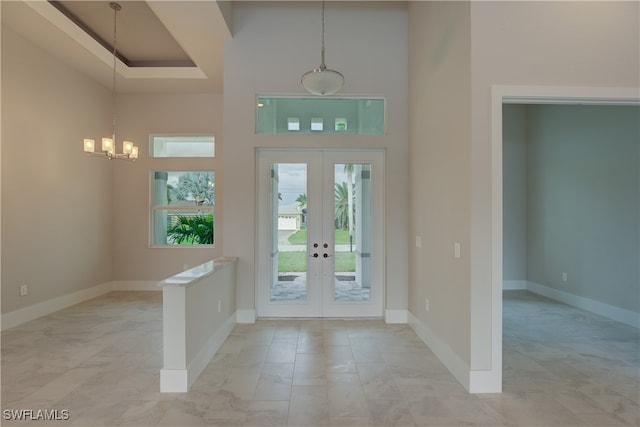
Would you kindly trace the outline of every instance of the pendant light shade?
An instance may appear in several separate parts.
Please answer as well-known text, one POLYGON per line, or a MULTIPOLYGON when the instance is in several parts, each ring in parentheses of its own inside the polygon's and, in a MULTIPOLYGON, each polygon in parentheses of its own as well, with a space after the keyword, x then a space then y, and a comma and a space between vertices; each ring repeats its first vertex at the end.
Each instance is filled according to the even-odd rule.
POLYGON ((328 69, 325 64, 325 44, 324 40, 325 30, 325 11, 324 0, 322 2, 322 34, 321 57, 321 62, 320 66, 304 74, 301 79, 302 86, 309 92, 315 95, 330 95, 336 92, 342 88, 344 84, 344 76, 339 72, 334 70, 328 69))
POLYGON ((344 84, 344 76, 339 72, 334 70, 330 70, 325 67, 317 68, 304 74, 301 81, 304 88, 311 93, 317 95, 330 95, 336 92, 342 88, 344 84))

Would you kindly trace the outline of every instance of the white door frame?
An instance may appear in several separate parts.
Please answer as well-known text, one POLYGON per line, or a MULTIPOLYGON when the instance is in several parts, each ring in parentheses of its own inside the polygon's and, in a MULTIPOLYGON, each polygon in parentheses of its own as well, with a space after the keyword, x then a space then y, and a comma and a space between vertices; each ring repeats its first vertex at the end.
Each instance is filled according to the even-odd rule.
MULTIPOLYGON (((256 265, 255 292, 257 317, 383 317, 385 301, 384 222, 384 150, 360 149, 258 149, 256 153, 256 186, 257 190, 256 217, 256 265), (285 163, 305 163, 314 156, 319 156, 321 172, 309 164, 308 175, 316 174, 323 177, 323 182, 307 179, 308 193, 317 192, 326 200, 333 200, 334 180, 333 170, 335 163, 367 163, 372 165, 373 178, 371 182, 372 205, 371 228, 372 235, 371 250, 372 259, 381 260, 371 264, 371 300, 367 302, 349 302, 333 301, 334 268, 333 257, 323 260, 309 259, 307 274, 309 278, 314 275, 322 284, 315 289, 309 288, 309 304, 270 303, 264 279, 270 277, 273 268, 264 254, 274 252, 268 235, 270 228, 270 214, 265 216, 264 207, 269 205, 270 185, 260 175, 272 162, 285 163), (277 305, 287 306, 287 314, 278 315, 277 305), (322 295, 317 294, 318 289, 322 289, 322 295), (319 300, 319 306, 314 303, 319 300)), ((333 218, 333 203, 324 203, 322 208, 325 212, 315 211, 313 206, 309 205, 309 218, 333 218)), ((325 234, 315 239, 333 245, 333 235, 325 234)), ((312 254, 310 235, 307 251, 312 254)), ((335 249, 330 246, 329 254, 335 249)))
POLYGON ((502 391, 502 346, 503 247, 503 162, 502 107, 504 103, 537 104, 547 104, 636 105, 640 105, 639 88, 605 87, 570 87, 496 85, 492 87, 491 98, 492 107, 491 114, 491 198, 491 270, 492 274, 491 291, 492 310, 491 315, 492 335, 491 344, 491 369, 478 376, 477 382, 471 381, 470 388, 476 392, 490 391, 497 392, 502 391))

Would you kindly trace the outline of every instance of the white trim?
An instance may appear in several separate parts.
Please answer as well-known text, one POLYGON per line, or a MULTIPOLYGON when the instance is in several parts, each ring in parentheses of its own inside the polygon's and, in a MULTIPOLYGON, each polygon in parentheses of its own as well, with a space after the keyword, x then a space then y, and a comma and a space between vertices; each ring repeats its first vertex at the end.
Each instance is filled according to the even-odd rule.
POLYGON ((256 313, 255 309, 238 309, 236 312, 236 322, 240 324, 254 324, 256 320, 256 313))
POLYGON ((160 369, 160 392, 186 392, 188 389, 188 369, 160 369))
POLYGON ((469 387, 468 389, 469 393, 477 394, 488 393, 502 393, 502 372, 494 369, 490 370, 471 370, 469 373, 469 387))
POLYGON ((428 326, 410 312, 408 312, 408 321, 409 325, 415 332, 418 336, 447 368, 460 383, 469 391, 469 365, 464 362, 449 346, 430 330, 428 326))
POLYGON ((640 105, 639 88, 623 87, 582 87, 560 86, 529 86, 507 85, 497 85, 492 87, 495 95, 500 95, 502 103, 547 104, 586 105, 640 105))
POLYGON ((527 284, 527 290, 554 300, 594 313, 625 324, 633 327, 640 328, 640 313, 638 313, 598 301, 555 289, 548 286, 529 281, 527 284))
POLYGON ((526 290, 527 288, 527 281, 525 280, 503 280, 503 290, 526 290))
POLYGON ((387 309, 385 312, 385 323, 390 324, 408 324, 408 317, 409 313, 407 309, 398 310, 394 310, 387 309))
MULTIPOLYGON (((499 383, 498 388, 501 389, 502 385, 503 359, 502 361, 503 345, 503 272, 503 169, 502 147, 503 143, 502 126, 503 97, 500 91, 501 87, 492 87, 491 98, 491 186, 491 251, 490 256, 492 281, 491 286, 491 363, 489 372, 493 373, 499 383)), ((483 381, 475 377, 469 380, 474 389, 478 389, 478 383, 483 381)), ((489 381, 490 385, 496 385, 489 381)), ((475 341, 470 337, 472 343, 475 341)))
POLYGON ((228 337, 236 323, 236 312, 224 322, 224 323, 207 341, 203 347, 189 364, 188 369, 161 369, 160 376, 160 391, 164 393, 169 392, 187 392, 195 382, 228 337))
POLYGON ((162 291, 162 288, 159 286, 157 281, 114 281, 112 287, 112 291, 162 291))
POLYGON ((1 330, 3 331, 21 324, 58 311, 93 298, 101 296, 108 293, 112 290, 112 282, 108 282, 103 284, 98 285, 69 294, 61 296, 6 313, 1 316, 2 323, 1 330))

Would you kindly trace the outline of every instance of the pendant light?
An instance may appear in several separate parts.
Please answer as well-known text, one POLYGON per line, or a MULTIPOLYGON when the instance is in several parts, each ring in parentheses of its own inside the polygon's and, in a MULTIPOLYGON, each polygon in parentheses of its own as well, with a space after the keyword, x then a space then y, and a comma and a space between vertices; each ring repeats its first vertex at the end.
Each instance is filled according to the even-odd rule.
POLYGON ((302 86, 312 94, 324 96, 333 94, 342 88, 344 84, 344 76, 339 72, 334 70, 328 69, 325 64, 325 4, 324 0, 322 2, 322 34, 321 57, 321 61, 320 66, 304 74, 301 79, 302 86))
POLYGON ((113 159, 130 160, 135 161, 138 157, 138 148, 132 141, 123 141, 122 148, 122 153, 115 153, 116 129, 116 66, 117 62, 116 51, 117 19, 117 12, 121 10, 121 4, 114 2, 108 3, 114 12, 113 27, 113 49, 112 53, 113 61, 113 77, 112 81, 113 103, 112 137, 102 137, 101 151, 95 152, 95 139, 84 138, 84 152, 90 154, 104 156, 109 160, 113 159))

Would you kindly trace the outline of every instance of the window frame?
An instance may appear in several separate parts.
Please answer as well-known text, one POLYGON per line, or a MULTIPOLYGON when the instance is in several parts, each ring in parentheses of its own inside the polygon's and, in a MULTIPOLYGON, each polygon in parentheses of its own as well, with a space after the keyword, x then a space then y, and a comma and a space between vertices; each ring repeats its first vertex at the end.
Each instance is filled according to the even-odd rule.
POLYGON ((165 168, 152 168, 149 172, 149 194, 150 198, 149 221, 149 237, 148 242, 150 248, 159 248, 163 249, 172 248, 214 248, 216 243, 215 208, 215 169, 210 169, 196 168, 198 169, 186 168, 173 169, 165 168), (210 212, 213 217, 213 244, 159 244, 155 242, 156 211, 191 212, 210 212), (168 174, 174 172, 183 172, 181 173, 194 172, 211 173, 213 177, 214 196, 211 205, 165 205, 156 203, 156 175, 163 172, 168 174))

